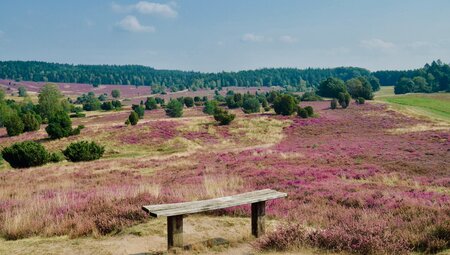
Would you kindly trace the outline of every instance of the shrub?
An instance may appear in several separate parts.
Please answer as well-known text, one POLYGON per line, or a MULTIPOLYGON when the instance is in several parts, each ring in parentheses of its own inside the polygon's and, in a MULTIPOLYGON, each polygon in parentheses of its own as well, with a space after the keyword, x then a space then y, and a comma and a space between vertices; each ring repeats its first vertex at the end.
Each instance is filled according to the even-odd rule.
POLYGON ((111 91, 111 96, 114 98, 119 98, 120 96, 120 91, 116 89, 115 89, 111 91))
POLYGON ((313 92, 306 92, 301 96, 300 100, 303 101, 321 101, 323 100, 322 97, 319 96, 313 92))
POLYGON ((330 103, 330 108, 332 109, 336 109, 337 107, 337 103, 338 103, 336 99, 332 99, 330 103))
POLYGON ((205 105, 203 109, 203 112, 209 115, 213 115, 216 110, 218 107, 218 102, 214 100, 210 100, 212 101, 207 101, 206 100, 205 105))
POLYGON ((49 162, 51 162, 55 163, 63 161, 65 159, 63 154, 61 152, 58 152, 54 153, 50 153, 49 156, 49 162))
POLYGON ((99 99, 93 96, 88 96, 85 103, 83 105, 83 110, 88 111, 92 111, 99 110, 101 107, 101 103, 99 99))
POLYGON ((114 109, 114 105, 113 107, 112 102, 103 102, 101 106, 101 109, 106 111, 110 111, 110 110, 114 109))
POLYGON ((302 118, 308 118, 309 115, 307 110, 304 108, 299 108, 297 112, 298 116, 302 118))
POLYGON ((303 108, 307 111, 308 114, 308 117, 312 117, 314 115, 314 111, 313 107, 309 106, 307 106, 303 108))
POLYGON ((225 110, 220 108, 217 108, 214 114, 214 119, 219 122, 220 125, 228 125, 234 120, 235 116, 235 114, 232 114, 225 110))
POLYGON ((41 120, 40 116, 31 112, 26 112, 22 117, 22 121, 24 125, 24 131, 27 132, 32 131, 36 131, 40 129, 41 120))
POLYGON ((25 128, 24 124, 19 116, 16 112, 13 112, 12 114, 8 116, 4 123, 4 125, 6 128, 8 136, 16 136, 24 132, 24 128, 25 128))
POLYGON ((26 97, 27 95, 27 91, 25 87, 22 86, 18 88, 18 93, 19 97, 26 97))
POLYGON ((138 114, 134 111, 132 111, 129 116, 128 118, 128 124, 127 123, 126 121, 125 125, 126 123, 127 125, 130 124, 133 125, 133 126, 137 124, 139 120, 139 118, 138 114))
MULTIPOLYGON (((247 114, 251 113, 255 113, 260 112, 260 105, 259 100, 255 97, 248 97, 244 99, 242 106, 244 113, 248 113, 247 114)), ((237 95, 236 93, 235 95, 237 95)))
POLYGON ((171 100, 167 105, 165 109, 166 115, 170 117, 181 117, 183 114, 183 104, 177 100, 171 100))
POLYGON ((350 103, 351 98, 350 94, 346 92, 347 93, 342 93, 342 92, 338 94, 338 101, 342 108, 344 108, 344 109, 348 107, 350 103))
POLYGON ((95 160, 101 158, 104 152, 104 147, 99 145, 94 142, 82 141, 78 142, 72 143, 63 151, 64 156, 69 160, 73 162, 86 161, 90 161, 95 160))
POLYGON ((143 107, 139 105, 132 105, 132 108, 134 112, 136 112, 139 118, 139 119, 143 119, 145 112, 145 111, 144 107, 143 107))
POLYGON ((291 95, 285 94, 276 97, 273 103, 274 109, 277 114, 280 114, 285 116, 292 115, 295 111, 297 106, 294 97, 291 95))
POLYGON ((194 105, 194 101, 192 97, 184 97, 183 102, 184 100, 184 105, 187 107, 193 107, 194 105))
POLYGON ((31 141, 22 142, 16 143, 9 147, 3 148, 2 155, 3 159, 7 161, 13 168, 24 168, 43 165, 48 162, 49 158, 49 154, 46 150, 41 144, 31 141))
POLYGON ((112 100, 111 102, 114 108, 117 110, 121 109, 122 105, 120 101, 118 100, 112 100))
POLYGON ((68 117, 73 118, 77 118, 86 117, 86 114, 84 113, 79 112, 77 113, 72 114, 68 117))
POLYGON ((72 127, 72 121, 71 121, 69 116, 66 112, 60 111, 51 118, 47 127, 46 126, 46 131, 51 139, 59 139, 61 138, 79 134, 80 130, 84 127, 80 126, 74 130, 72 127))
POLYGON ((365 99, 362 97, 358 97, 356 101, 358 104, 364 104, 365 103, 365 99))
POLYGON ((145 109, 148 110, 152 110, 157 109, 157 102, 155 98, 153 97, 148 97, 146 101, 145 102, 145 109))

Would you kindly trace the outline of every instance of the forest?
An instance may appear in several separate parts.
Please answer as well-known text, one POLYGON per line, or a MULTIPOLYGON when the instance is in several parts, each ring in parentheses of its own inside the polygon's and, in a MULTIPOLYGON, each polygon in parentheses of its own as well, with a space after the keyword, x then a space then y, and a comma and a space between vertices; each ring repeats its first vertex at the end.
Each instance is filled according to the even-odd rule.
POLYGON ((153 93, 159 93, 167 89, 178 91, 186 89, 196 90, 203 88, 208 88, 212 89, 231 86, 280 86, 290 91, 306 91, 310 88, 319 86, 320 82, 330 77, 340 78, 345 81, 357 77, 363 76, 370 77, 370 71, 362 68, 351 67, 298 69, 294 68, 268 68, 256 70, 233 72, 205 73, 189 71, 165 70, 159 70, 149 67, 137 65, 79 65, 61 64, 31 61, 0 61, 0 78, 21 81, 76 83, 84 83, 96 86, 101 84, 114 85, 152 86, 153 93))

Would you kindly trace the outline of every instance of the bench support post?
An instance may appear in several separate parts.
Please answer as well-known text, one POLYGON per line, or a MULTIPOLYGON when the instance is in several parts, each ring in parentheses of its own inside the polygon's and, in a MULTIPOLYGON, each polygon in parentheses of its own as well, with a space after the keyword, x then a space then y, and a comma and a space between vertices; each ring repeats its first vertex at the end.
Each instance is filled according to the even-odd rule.
POLYGON ((168 244, 168 249, 175 247, 183 248, 183 215, 178 215, 176 216, 168 216, 167 219, 167 224, 168 244))
POLYGON ((251 221, 252 235, 256 237, 259 237, 265 233, 265 201, 261 201, 261 202, 252 203, 251 206, 251 221))

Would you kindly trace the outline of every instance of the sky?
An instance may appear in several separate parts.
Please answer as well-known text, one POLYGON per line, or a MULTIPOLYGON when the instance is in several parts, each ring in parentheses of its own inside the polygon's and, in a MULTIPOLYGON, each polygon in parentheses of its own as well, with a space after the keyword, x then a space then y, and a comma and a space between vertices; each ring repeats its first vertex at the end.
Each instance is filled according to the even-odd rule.
POLYGON ((159 69, 172 69, 211 72, 244 70, 268 67, 323 67, 354 66, 366 68, 372 71, 390 69, 408 69, 422 67, 425 63, 440 59, 444 62, 450 63, 450 0, 246 0, 177 0, 173 1, 105 0, 80 0, 72 1, 50 0, 0 0, 0 60, 33 60, 77 64, 136 64, 149 66, 159 69))

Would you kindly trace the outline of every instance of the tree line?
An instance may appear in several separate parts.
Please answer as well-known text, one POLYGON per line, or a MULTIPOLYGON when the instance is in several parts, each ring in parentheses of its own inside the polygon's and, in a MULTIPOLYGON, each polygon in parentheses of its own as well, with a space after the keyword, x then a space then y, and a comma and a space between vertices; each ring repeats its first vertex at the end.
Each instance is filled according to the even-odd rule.
POLYGON ((379 79, 382 84, 386 84, 395 85, 395 94, 416 93, 418 92, 423 93, 429 93, 443 91, 450 92, 450 66, 437 59, 430 64, 427 63, 423 68, 414 70, 400 71, 377 71, 372 74, 379 79))
POLYGON ((62 64, 32 61, 0 61, 0 78, 21 81, 50 82, 79 83, 91 84, 96 87, 101 84, 112 85, 152 86, 153 93, 161 93, 167 90, 176 91, 187 89, 195 90, 204 88, 217 89, 222 87, 237 86, 247 87, 252 86, 280 86, 289 91, 308 91, 316 87, 326 78, 334 77, 346 80, 360 76, 371 77, 370 71, 362 68, 352 67, 298 69, 294 68, 267 68, 256 70, 233 72, 205 73, 190 71, 166 70, 159 70, 149 67, 137 65, 80 65, 62 64))

